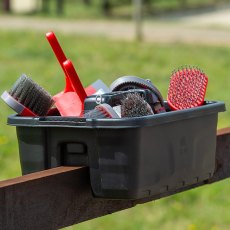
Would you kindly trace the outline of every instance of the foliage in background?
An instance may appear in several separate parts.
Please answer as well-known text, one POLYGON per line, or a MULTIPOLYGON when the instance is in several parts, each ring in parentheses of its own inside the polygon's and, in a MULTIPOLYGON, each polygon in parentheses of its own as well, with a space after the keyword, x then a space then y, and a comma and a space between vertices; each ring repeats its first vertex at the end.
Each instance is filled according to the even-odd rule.
MULTIPOLYGON (((59 1, 55 0, 40 0, 42 3, 40 8, 35 12, 30 13, 35 16, 58 17, 72 19, 88 19, 93 18, 102 19, 106 18, 115 19, 131 19, 133 14, 132 0, 83 0, 79 1, 73 0, 63 0, 59 1), (61 4, 57 4, 58 2, 62 2, 61 4), (64 7, 59 7, 62 5, 64 7)), ((150 18, 157 15, 162 15, 167 16, 168 13, 175 12, 182 12, 186 13, 195 10, 211 10, 214 8, 230 2, 229 0, 167 0, 142 0, 143 4, 143 13, 146 17, 150 18)))
MULTIPOLYGON (((108 85, 119 76, 126 75, 135 75, 145 78, 150 78, 166 98, 170 75, 172 70, 182 65, 196 65, 203 69, 209 77, 209 84, 206 98, 210 100, 223 100, 229 108, 230 104, 229 92, 230 82, 230 68, 229 61, 230 47, 216 47, 193 45, 173 44, 154 44, 108 40, 103 38, 71 36, 56 33, 67 55, 73 62, 85 87, 97 79, 101 79, 108 85)), ((116 230, 147 230, 151 229, 178 230, 184 229, 191 230, 207 229, 216 230, 228 230, 230 225, 229 212, 230 203, 229 194, 230 189, 229 180, 186 192, 164 199, 135 207, 135 208, 83 223, 66 229, 76 229, 80 230, 95 229, 106 230, 112 228, 116 230)), ((26 73, 52 94, 56 94, 64 88, 64 76, 61 69, 54 56, 48 43, 45 38, 43 33, 15 32, 6 32, 0 31, 1 40, 0 47, 0 93, 10 88, 21 73, 26 73)), ((0 100, 0 179, 12 178, 20 175, 20 168, 15 127, 6 126, 6 117, 14 112, 0 100)), ((226 112, 219 115, 219 127, 230 126, 230 112, 226 112)))

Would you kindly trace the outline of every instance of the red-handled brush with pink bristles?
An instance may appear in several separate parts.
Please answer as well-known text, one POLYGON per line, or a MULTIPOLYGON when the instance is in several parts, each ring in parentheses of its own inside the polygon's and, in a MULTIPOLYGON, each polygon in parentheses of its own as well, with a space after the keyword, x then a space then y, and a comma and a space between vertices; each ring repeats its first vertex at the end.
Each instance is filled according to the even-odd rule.
POLYGON ((182 68, 177 70, 172 73, 171 77, 168 91, 167 100, 168 104, 172 110, 179 110, 191 108, 203 105, 204 103, 205 96, 208 83, 208 78, 206 74, 201 70, 199 68, 193 67, 184 67, 182 68))

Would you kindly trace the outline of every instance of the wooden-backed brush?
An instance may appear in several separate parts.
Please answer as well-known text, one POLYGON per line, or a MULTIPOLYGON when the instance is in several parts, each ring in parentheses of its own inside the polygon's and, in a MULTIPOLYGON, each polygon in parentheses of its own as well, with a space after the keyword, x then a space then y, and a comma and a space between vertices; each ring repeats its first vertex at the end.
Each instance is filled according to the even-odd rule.
POLYGON ((204 100, 206 92, 208 82, 208 78, 206 74, 201 70, 199 68, 193 67, 184 67, 182 68, 177 70, 172 73, 169 86, 167 98, 167 101, 169 105, 172 110, 178 110, 191 108, 199 106, 203 104, 204 104, 204 100))
POLYGON ((54 102, 51 95, 39 85, 36 83, 30 78, 24 74, 22 74, 17 80, 9 91, 5 91, 1 96, 1 97, 12 109, 18 113, 18 115, 25 116, 43 116, 47 115, 48 112, 52 106, 54 102))
POLYGON ((121 118, 128 117, 139 117, 144 116, 153 115, 154 113, 150 105, 145 101, 143 97, 136 93, 129 93, 121 102, 121 118))

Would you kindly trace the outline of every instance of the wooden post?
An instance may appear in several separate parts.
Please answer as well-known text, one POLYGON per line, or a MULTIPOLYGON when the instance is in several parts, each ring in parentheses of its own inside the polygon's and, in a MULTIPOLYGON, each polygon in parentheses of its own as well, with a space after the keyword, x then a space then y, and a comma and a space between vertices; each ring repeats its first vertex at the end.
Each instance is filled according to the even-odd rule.
POLYGON ((213 183, 230 177, 230 128, 218 131, 216 154, 216 169, 212 178, 208 180, 191 185, 182 187, 173 191, 167 191, 167 192, 142 199, 134 200, 114 200, 95 198, 92 193, 90 185, 88 167, 61 167, 35 173, 30 174, 20 177, 0 182, 0 230, 20 229, 47 230, 55 230, 95 218, 115 212, 133 207, 138 204, 141 204, 172 195, 181 192, 200 186, 213 183))
POLYGON ((143 39, 142 22, 142 0, 133 0, 133 18, 135 26, 135 36, 136 40, 141 41, 143 39))

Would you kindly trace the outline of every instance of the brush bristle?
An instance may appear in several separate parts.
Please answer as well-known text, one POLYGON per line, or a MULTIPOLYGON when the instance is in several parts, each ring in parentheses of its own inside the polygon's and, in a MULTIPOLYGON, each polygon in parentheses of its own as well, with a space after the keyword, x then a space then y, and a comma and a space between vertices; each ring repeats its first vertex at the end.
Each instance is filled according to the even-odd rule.
POLYGON ((198 68, 196 67, 183 67, 173 72, 171 76, 167 99, 169 106, 174 110, 178 110, 190 108, 202 105, 204 103, 204 99, 208 82, 208 78, 204 72, 198 68))
POLYGON ((138 117, 150 115, 154 114, 150 106, 139 94, 135 93, 129 93, 126 98, 121 101, 121 117, 138 117))
POLYGON ((24 74, 22 74, 9 91, 9 94, 14 98, 20 103, 24 105, 25 107, 29 109, 34 113, 39 116, 45 116, 48 112, 49 110, 52 106, 54 102, 51 95, 39 85, 36 83, 30 78, 24 74))
POLYGON ((97 106, 92 110, 86 113, 85 113, 84 117, 87 118, 95 119, 106 118, 119 118, 118 114, 113 109, 110 105, 106 104, 101 104, 97 106))

